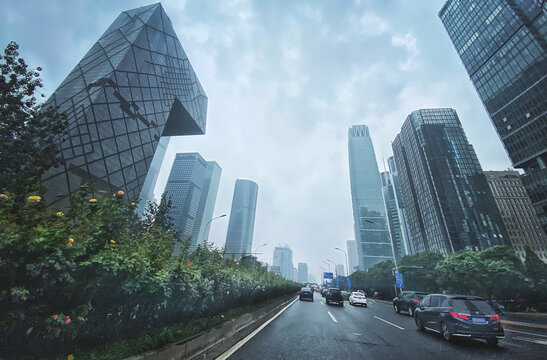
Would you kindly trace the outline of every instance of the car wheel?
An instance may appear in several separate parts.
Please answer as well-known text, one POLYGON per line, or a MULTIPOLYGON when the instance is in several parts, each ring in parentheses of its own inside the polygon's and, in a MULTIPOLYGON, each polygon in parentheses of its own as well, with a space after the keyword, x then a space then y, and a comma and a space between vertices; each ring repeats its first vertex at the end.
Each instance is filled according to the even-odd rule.
POLYGON ((399 309, 398 305, 394 305, 394 310, 396 313, 400 313, 400 309, 399 309))
POLYGON ((354 306, 354 303, 351 301, 348 303, 353 306, 354 306))
POLYGON ((368 306, 367 304, 363 304, 363 305, 366 309, 368 306))
POLYGON ((441 326, 441 333, 443 337, 446 341, 450 341, 452 339, 452 335, 448 327, 445 323, 442 323, 441 326))
POLYGON ((344 302, 342 302, 344 301, 340 302, 339 306, 342 307, 344 306, 344 302))
POLYGON ((489 346, 497 346, 498 344, 498 338, 494 337, 490 338, 487 338, 486 341, 489 346))
POLYGON ((423 323, 416 314, 415 316, 415 323, 419 330, 424 331, 425 329, 423 323))

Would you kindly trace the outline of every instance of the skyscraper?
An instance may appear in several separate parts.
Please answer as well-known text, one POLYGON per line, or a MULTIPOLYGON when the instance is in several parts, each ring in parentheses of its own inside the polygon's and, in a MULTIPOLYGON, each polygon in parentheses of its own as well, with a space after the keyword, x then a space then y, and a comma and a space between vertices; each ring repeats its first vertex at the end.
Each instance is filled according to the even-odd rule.
POLYGON ((366 270, 375 264, 385 260, 393 260, 393 251, 387 221, 378 168, 373 146, 368 127, 364 125, 356 125, 349 128, 348 137, 349 163, 351 190, 353 209, 355 238, 357 243, 360 270, 366 270))
POLYGON ((216 162, 212 161, 208 161, 205 173, 200 200, 197 211, 192 234, 192 246, 199 244, 203 244, 208 238, 216 201, 221 175, 222 170, 216 162))
POLYGON ((343 264, 336 264, 335 269, 336 276, 346 276, 343 264))
POLYGON ((524 169, 525 173, 522 180, 541 222, 544 231, 547 235, 547 60, 546 56, 547 42, 547 14, 545 1, 537 0, 494 0, 488 1, 448 0, 440 11, 439 15, 502 141, 514 167, 524 169))
POLYGON ((308 267, 306 263, 298 263, 298 282, 301 283, 305 284, 308 283, 308 267))
MULTIPOLYGON (((60 111, 67 115, 69 123, 68 135, 59 139, 64 165, 51 169, 44 177, 44 184, 49 190, 45 195, 46 205, 53 207, 62 207, 68 203, 68 198, 84 183, 92 183, 95 189, 112 192, 123 189, 129 197, 138 197, 148 175, 153 181, 158 174, 148 174, 161 136, 205 134, 207 98, 179 41, 170 20, 159 2, 158 3, 122 12, 76 66, 49 99, 47 105, 58 106, 60 111)), ((160 151, 156 163, 161 162, 164 151, 160 151)), ((149 180, 148 191, 154 190, 149 180)))
MULTIPOLYGON (((257 200, 258 190, 258 185, 254 182, 249 180, 237 179, 236 181, 227 233, 225 249, 225 258, 231 258, 233 256, 238 259, 245 255, 252 253, 252 244, 257 200)), ((290 280, 292 277, 288 277, 290 280)))
POLYGON ((292 254, 292 250, 287 246, 283 247, 275 247, 274 251, 273 260, 273 264, 272 268, 279 268, 280 276, 288 280, 293 280, 293 269, 292 254))
POLYGON ((390 234, 396 260, 400 260, 403 256, 408 255, 403 236, 403 231, 401 225, 394 187, 392 181, 390 172, 383 172, 380 174, 382 183, 382 193, 384 197, 390 234))
POLYGON ((359 269, 359 258, 357 248, 357 242, 354 240, 347 240, 346 243, 347 247, 347 251, 349 266, 350 270, 349 268, 348 274, 351 275, 354 271, 358 271, 359 269))
POLYGON ((445 108, 416 110, 407 117, 392 145, 400 181, 412 239, 415 252, 436 251, 445 254, 461 250, 477 250, 496 245, 505 244, 508 239, 502 220, 483 172, 472 146, 468 141, 455 110, 445 108))
POLYGON ((401 232, 405 249, 405 254, 410 255, 414 253, 413 251, 410 231, 408 226, 408 222, 403 198, 402 191, 396 166, 395 161, 393 155, 387 159, 387 161, 390 174, 390 177, 395 195, 395 199, 398 211, 399 219, 401 227, 401 232))
POLYGON ((538 221, 527 193, 521 182, 519 173, 516 171, 485 171, 486 178, 491 189, 497 206, 500 212, 506 228, 510 242, 516 253, 524 262, 525 258, 525 247, 528 246, 533 250, 542 261, 547 262, 547 239, 542 230, 538 221))
MULTIPOLYGON (((214 162, 207 162, 197 153, 178 153, 175 158, 165 189, 166 197, 172 201, 172 207, 169 215, 174 219, 175 227, 179 234, 181 241, 191 237, 190 250, 194 249, 199 244, 203 242, 205 233, 209 231, 205 227, 212 217, 221 171, 220 167, 214 162)), ((175 253, 180 248, 180 244, 176 244, 175 253)))

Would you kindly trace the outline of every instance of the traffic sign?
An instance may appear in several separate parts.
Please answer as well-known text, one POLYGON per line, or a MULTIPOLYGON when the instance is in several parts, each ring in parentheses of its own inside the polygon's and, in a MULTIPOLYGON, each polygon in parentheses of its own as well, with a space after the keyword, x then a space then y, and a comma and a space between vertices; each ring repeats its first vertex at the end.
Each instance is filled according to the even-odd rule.
POLYGON ((324 272, 324 279, 333 279, 333 273, 331 272, 324 272))
POLYGON ((403 275, 400 273, 396 271, 395 273, 396 285, 397 288, 404 288, 404 286, 403 275))

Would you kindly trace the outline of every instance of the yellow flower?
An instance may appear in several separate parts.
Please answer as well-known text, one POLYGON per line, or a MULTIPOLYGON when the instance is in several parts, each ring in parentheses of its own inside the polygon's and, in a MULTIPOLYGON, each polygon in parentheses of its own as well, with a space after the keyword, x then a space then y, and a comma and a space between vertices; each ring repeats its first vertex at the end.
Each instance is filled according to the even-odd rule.
POLYGON ((64 215, 63 212, 59 212, 61 211, 57 212, 56 214, 58 217, 62 217, 64 215))
POLYGON ((28 199, 29 201, 33 202, 37 202, 41 201, 41 197, 40 196, 36 196, 37 195, 33 196, 29 196, 28 199))
POLYGON ((111 239, 109 242, 112 244, 115 244, 115 241, 111 239))
POLYGON ((230 292, 228 289, 226 293, 229 294, 230 292))
POLYGON ((67 356, 67 360, 74 360, 74 356, 71 354, 67 356))
POLYGON ((98 201, 94 198, 93 198, 88 201, 91 203, 95 203, 98 201))
POLYGON ((73 245, 73 244, 69 242, 70 243, 67 243, 68 248, 69 247, 72 247, 73 245))
POLYGON ((224 316, 225 315, 221 314, 221 318, 224 318, 224 316))
POLYGON ((120 196, 123 196, 124 195, 124 191, 122 190, 120 190, 116 193, 120 196))
POLYGON ((8 200, 9 198, 8 196, 2 193, 0 193, 0 199, 4 200, 8 200))
POLYGON ((70 243, 74 243, 74 239, 72 238, 68 238, 68 242, 70 243))
POLYGON ((131 206, 135 206, 135 203, 133 202, 130 203, 131 206))

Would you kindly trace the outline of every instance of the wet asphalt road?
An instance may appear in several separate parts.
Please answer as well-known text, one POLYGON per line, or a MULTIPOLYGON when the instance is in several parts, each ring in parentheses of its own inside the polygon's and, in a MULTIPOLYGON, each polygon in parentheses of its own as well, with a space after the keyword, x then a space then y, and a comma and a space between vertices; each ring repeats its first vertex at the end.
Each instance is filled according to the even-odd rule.
POLYGON ((427 331, 423 333, 416 328, 413 318, 406 314, 396 314, 390 305, 369 301, 369 308, 353 307, 346 302, 344 308, 333 305, 326 305, 322 297, 316 293, 314 302, 297 300, 279 316, 229 357, 229 359, 333 359, 341 360, 380 359, 547 359, 547 333, 538 333, 533 331, 505 329, 507 334, 497 347, 488 347, 484 341, 459 338, 447 343, 439 334, 427 331))

